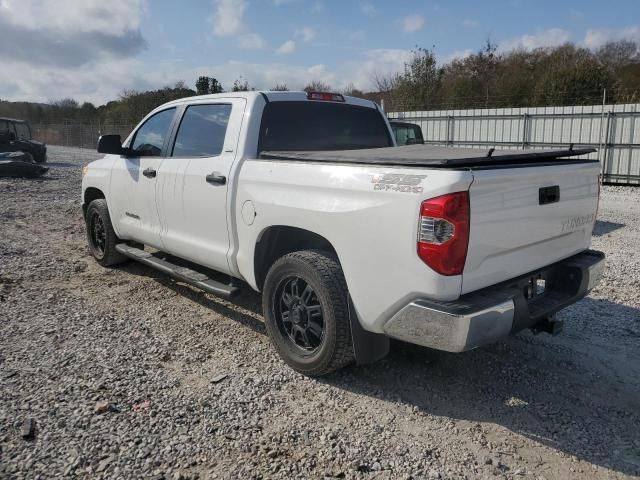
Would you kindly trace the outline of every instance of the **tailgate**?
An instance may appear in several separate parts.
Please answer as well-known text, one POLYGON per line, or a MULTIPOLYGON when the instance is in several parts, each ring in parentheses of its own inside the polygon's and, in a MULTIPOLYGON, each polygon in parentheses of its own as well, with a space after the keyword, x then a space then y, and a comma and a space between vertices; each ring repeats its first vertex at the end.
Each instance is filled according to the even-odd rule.
POLYGON ((468 252, 463 277, 462 294, 495 284, 535 270, 571 256, 588 248, 596 215, 599 189, 598 183, 599 163, 581 163, 549 165, 533 167, 487 169, 473 170, 474 179, 470 189, 470 232, 468 252))

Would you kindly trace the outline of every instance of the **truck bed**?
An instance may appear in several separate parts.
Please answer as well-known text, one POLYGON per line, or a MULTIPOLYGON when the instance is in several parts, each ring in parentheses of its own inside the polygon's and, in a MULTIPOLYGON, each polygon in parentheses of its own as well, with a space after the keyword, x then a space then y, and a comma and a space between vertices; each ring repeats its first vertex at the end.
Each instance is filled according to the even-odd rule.
POLYGON ((585 163, 598 162, 598 160, 569 158, 596 152, 593 148, 575 149, 571 147, 563 150, 503 150, 441 147, 428 145, 409 145, 397 147, 325 151, 262 151, 259 157, 263 159, 310 162, 317 162, 418 167, 453 169, 478 169, 505 166, 529 166, 550 163, 554 164, 567 163, 585 163))

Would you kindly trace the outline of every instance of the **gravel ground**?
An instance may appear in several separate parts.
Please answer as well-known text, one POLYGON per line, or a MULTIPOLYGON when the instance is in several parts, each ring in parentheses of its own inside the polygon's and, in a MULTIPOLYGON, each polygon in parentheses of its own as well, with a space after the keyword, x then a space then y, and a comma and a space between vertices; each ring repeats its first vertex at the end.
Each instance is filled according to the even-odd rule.
POLYGON ((247 290, 233 304, 174 282, 136 263, 111 270, 101 268, 88 256, 80 207, 80 166, 97 155, 88 151, 50 147, 50 174, 41 180, 0 179, 0 478, 41 478, 59 476, 90 478, 427 478, 528 478, 537 479, 632 478, 640 472, 640 188, 604 187, 593 245, 609 255, 603 283, 587 298, 561 313, 566 330, 557 338, 525 332, 499 344, 463 354, 449 354, 397 343, 388 358, 368 367, 350 367, 323 380, 307 379, 286 367, 269 344, 262 321, 259 295, 247 290))

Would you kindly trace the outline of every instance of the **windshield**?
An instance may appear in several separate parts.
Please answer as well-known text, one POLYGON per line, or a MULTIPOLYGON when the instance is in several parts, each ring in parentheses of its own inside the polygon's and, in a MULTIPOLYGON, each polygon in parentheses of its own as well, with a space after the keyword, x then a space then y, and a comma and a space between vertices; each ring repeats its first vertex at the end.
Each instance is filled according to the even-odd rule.
POLYGON ((305 101, 282 101, 268 103, 265 107, 261 124, 259 146, 259 151, 309 151, 338 150, 389 147, 393 145, 384 117, 377 109, 340 103, 305 101))
POLYGON ((27 124, 23 123, 15 123, 14 125, 16 130, 18 139, 32 140, 31 139, 31 135, 30 130, 27 124))

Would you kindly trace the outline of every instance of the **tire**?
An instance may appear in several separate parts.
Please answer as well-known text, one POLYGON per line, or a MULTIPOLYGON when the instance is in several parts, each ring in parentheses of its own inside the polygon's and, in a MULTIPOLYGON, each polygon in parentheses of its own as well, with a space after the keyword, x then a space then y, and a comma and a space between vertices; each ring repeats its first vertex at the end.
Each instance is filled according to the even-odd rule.
POLYGON ((95 199, 88 206, 85 218, 88 246, 92 255, 99 264, 105 267, 116 265, 124 262, 128 260, 125 256, 116 251, 115 247, 120 241, 116 235, 111 222, 106 200, 104 199, 95 199))
POLYGON ((290 253, 277 260, 270 269, 266 277, 263 290, 263 309, 267 332, 278 353, 289 366, 300 373, 311 376, 322 376, 344 367, 353 361, 354 355, 350 328, 348 304, 348 291, 342 270, 336 258, 329 252, 313 250, 308 250, 290 253))

